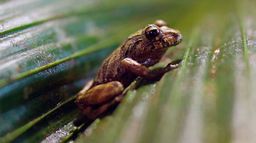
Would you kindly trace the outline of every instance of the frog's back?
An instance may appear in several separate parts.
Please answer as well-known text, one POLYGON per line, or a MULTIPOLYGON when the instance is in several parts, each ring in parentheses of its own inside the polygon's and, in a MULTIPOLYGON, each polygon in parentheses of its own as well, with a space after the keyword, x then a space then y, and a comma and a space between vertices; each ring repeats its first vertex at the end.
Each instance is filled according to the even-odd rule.
POLYGON ((135 76, 130 73, 126 72, 126 71, 121 65, 121 59, 122 61, 125 57, 123 53, 125 52, 121 50, 121 47, 119 47, 110 55, 105 59, 99 69, 95 79, 94 80, 94 85, 96 85, 112 81, 118 81, 122 83, 125 86, 129 85, 130 82, 134 80, 135 76))

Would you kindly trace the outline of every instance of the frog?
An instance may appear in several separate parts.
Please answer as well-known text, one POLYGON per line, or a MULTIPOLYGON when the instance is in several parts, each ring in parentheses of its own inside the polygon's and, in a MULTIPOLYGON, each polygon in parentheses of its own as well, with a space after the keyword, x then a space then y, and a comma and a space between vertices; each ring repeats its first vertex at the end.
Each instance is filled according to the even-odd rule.
POLYGON ((177 68, 180 66, 182 59, 175 60, 171 62, 162 68, 149 69, 154 65, 160 62, 160 61, 165 54, 167 50, 171 47, 178 45, 182 40, 182 36, 179 30, 174 29, 169 27, 167 23, 163 20, 156 20, 153 24, 149 24, 145 27, 132 34, 116 49, 104 60, 99 68, 95 78, 86 85, 78 94, 75 101, 82 115, 92 120, 103 116, 110 110, 114 108, 122 101, 123 97, 123 92, 136 78, 140 77, 147 80, 154 81, 161 79, 164 74, 177 68))

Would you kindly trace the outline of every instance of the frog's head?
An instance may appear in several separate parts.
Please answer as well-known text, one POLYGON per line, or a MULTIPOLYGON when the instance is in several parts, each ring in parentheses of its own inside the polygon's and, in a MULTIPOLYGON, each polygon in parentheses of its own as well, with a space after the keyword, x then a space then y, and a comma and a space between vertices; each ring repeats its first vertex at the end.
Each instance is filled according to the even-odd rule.
POLYGON ((147 40, 148 39, 154 45, 155 49, 161 48, 166 48, 177 45, 182 41, 182 36, 180 32, 179 31, 168 27, 166 23, 162 20, 158 20, 154 23, 156 24, 151 24, 146 27, 143 32, 147 40))

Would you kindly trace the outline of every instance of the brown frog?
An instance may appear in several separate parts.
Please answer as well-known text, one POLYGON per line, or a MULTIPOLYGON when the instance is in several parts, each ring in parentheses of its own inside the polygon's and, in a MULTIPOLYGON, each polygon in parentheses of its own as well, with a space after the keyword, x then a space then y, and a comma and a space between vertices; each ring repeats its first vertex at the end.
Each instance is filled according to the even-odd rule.
POLYGON ((157 20, 155 24, 151 24, 147 26, 143 29, 130 36, 119 48, 112 52, 112 54, 105 59, 99 69, 95 79, 86 86, 79 93, 77 97, 76 102, 83 115, 90 119, 94 119, 100 117, 104 114, 110 109, 118 105, 122 99, 122 93, 127 86, 138 77, 142 77, 142 78, 155 81, 160 79, 165 73, 174 69, 178 67, 181 60, 177 60, 170 63, 165 67, 152 70, 150 70, 147 68, 159 62, 169 47, 174 46, 180 43, 182 39, 182 37, 179 31, 168 27, 166 23, 162 20, 157 20))

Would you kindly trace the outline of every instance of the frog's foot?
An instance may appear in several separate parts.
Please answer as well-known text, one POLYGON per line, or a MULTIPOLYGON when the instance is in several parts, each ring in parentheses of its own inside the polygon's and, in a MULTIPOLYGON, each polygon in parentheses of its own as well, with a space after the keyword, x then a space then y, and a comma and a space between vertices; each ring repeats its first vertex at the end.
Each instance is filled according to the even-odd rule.
POLYGON ((161 79, 161 78, 165 73, 175 69, 178 68, 182 60, 180 59, 174 61, 170 63, 165 67, 163 68, 159 68, 151 70, 147 67, 130 58, 126 58, 121 61, 121 65, 127 70, 135 74, 136 75, 148 80, 153 81, 157 81, 161 79))
POLYGON ((86 116, 88 118, 93 120, 97 118, 100 118, 106 115, 110 112, 114 110, 112 109, 116 109, 115 108, 120 102, 123 97, 121 95, 119 96, 118 96, 111 101, 100 106, 96 107, 92 106, 88 106, 83 109, 82 110, 82 114, 86 116))
POLYGON ((100 116, 106 112, 111 108, 115 106, 120 102, 120 97, 118 96, 122 96, 122 93, 124 89, 123 85, 119 82, 117 81, 114 81, 106 83, 98 85, 97 85, 91 88, 85 92, 80 92, 77 97, 76 102, 78 106, 84 115, 91 119, 94 119, 100 116))
POLYGON ((177 59, 173 61, 168 64, 165 68, 165 69, 167 72, 177 68, 181 65, 182 59, 177 59))

